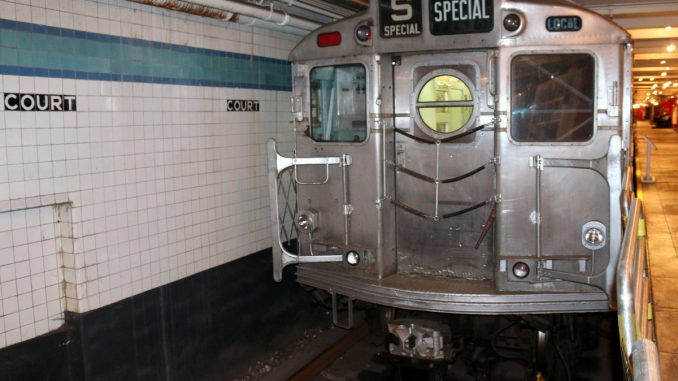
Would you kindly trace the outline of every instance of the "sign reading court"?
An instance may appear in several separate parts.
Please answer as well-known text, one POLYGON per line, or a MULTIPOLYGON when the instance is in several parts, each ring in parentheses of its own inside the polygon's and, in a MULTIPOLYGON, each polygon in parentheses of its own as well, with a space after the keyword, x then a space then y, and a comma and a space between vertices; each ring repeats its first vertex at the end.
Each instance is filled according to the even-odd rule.
POLYGON ((3 99, 4 109, 7 111, 76 111, 77 107, 76 96, 72 95, 35 94, 5 93, 3 99))
POLYGON ((227 106, 227 111, 232 112, 234 111, 239 112, 259 112, 259 100, 227 100, 226 104, 227 106))

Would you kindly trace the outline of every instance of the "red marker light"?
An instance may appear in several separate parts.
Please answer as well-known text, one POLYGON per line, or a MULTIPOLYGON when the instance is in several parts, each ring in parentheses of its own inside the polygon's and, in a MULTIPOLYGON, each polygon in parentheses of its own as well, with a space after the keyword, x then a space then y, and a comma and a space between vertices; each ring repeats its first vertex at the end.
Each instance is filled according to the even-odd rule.
POLYGON ((340 44, 342 39, 340 32, 330 32, 328 33, 319 34, 317 38, 317 43, 319 47, 335 46, 340 44))

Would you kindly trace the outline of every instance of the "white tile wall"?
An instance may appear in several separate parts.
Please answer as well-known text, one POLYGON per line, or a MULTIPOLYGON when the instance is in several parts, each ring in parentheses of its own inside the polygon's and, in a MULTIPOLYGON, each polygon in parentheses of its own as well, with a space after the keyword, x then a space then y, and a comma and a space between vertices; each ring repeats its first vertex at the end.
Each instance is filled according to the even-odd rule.
MULTIPOLYGON (((57 328, 62 324, 64 319, 65 299, 63 288, 63 263, 61 257, 61 250, 62 237, 55 207, 51 205, 29 208, 24 206, 20 209, 0 210, 0 295, 2 299, 0 306, 0 346, 4 347, 36 336, 57 328)), ((68 207, 59 209, 67 211, 68 207)))
MULTIPOLYGON (((289 92, 9 76, 0 76, 0 92, 76 94, 78 112, 0 112, 0 347, 39 335, 61 324, 64 309, 83 313, 227 262, 270 246, 265 141, 274 136, 289 148, 293 133, 288 114, 289 92), (225 99, 260 99, 259 113, 225 113, 225 99)), ((67 28, 285 59, 299 36, 153 9, 123 0, 97 1, 90 0, 0 1, 0 17, 67 28)))

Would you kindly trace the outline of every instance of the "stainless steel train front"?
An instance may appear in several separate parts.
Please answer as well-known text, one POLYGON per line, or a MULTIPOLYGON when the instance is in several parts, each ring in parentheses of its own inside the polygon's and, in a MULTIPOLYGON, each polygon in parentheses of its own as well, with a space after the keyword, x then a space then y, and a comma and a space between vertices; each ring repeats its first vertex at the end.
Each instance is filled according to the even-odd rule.
MULTIPOLYGON (((488 33, 437 35, 428 33, 430 1, 422 1, 423 30, 416 36, 389 39, 376 32, 368 43, 354 39, 355 30, 364 24, 378 31, 380 23, 379 2, 373 2, 367 12, 323 27, 311 33, 293 50, 293 108, 296 148, 293 158, 280 155, 272 142, 268 148, 274 246, 274 279, 280 280, 283 266, 298 263, 297 279, 302 283, 377 304, 418 310, 480 314, 608 311, 615 308, 614 281, 623 232, 622 190, 630 135, 630 81, 631 47, 627 33, 607 19, 565 1, 496 1, 493 6, 494 26, 488 33), (519 95, 512 92, 513 70, 519 57, 553 56, 566 61, 569 54, 592 62, 592 135, 564 142, 518 138, 513 129, 519 116, 512 104, 519 95), (325 67, 340 68, 366 84, 340 90, 365 100, 365 133, 330 141, 330 134, 316 135, 318 111, 324 106, 310 96, 320 85, 310 83, 325 67), (424 126, 418 96, 431 78, 445 74, 463 81, 473 97, 451 105, 471 109, 469 121, 454 132, 436 132, 424 126), (281 238, 278 187, 282 172, 293 170, 298 210, 294 219, 299 233, 299 254, 285 249, 281 238), (555 16, 576 17, 581 23, 579 31, 547 32, 547 20, 555 16), (329 48, 318 47, 319 36, 339 32, 342 42, 329 48), (516 31, 508 31, 501 22, 511 13, 523 21, 516 31)), ((573 73, 550 76, 562 87, 580 79, 573 73)), ((343 119, 336 126, 360 126, 362 121, 343 119)), ((443 98, 430 104, 440 108, 452 104, 443 98)))

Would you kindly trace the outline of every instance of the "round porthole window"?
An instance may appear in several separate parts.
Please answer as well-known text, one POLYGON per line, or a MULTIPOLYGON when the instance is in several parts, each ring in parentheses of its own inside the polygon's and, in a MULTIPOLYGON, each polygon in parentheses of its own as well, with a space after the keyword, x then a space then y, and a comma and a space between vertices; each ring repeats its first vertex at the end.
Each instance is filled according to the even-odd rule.
POLYGON ((415 106, 421 122, 433 132, 442 134, 455 132, 465 126, 470 120, 474 111, 473 93, 467 83, 458 76, 450 74, 439 74, 424 80, 419 90, 415 106))

